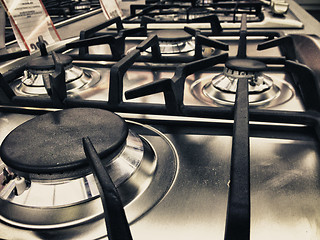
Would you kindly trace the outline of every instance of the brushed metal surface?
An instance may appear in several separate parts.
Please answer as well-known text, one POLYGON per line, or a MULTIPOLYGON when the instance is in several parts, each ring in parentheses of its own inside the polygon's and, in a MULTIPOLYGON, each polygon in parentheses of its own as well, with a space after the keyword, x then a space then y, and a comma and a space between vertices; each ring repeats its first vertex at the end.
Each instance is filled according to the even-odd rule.
MULTIPOLYGON (((163 199, 142 217, 131 223, 130 227, 134 239, 182 239, 224 239, 224 234, 229 175, 232 136, 232 123, 224 123, 209 125, 203 123, 189 124, 183 121, 167 126, 159 125, 154 126, 166 134, 175 147, 179 158, 178 172, 173 185, 163 199)), ((319 184, 319 152, 318 145, 311 130, 303 126, 291 127, 265 127, 253 125, 250 131, 251 189, 251 239, 269 239, 270 235, 274 239, 316 239, 320 237, 320 227, 318 223, 320 219, 319 184)), ((105 228, 103 220, 97 219, 86 224, 65 229, 53 230, 42 230, 34 231, 11 227, 1 222, 0 237, 6 239, 54 239, 58 236, 63 239, 96 239, 105 236, 105 228)), ((11 125, 3 122, 1 126, 11 125)))
MULTIPOLYGON (((172 142, 178 157, 176 174, 173 183, 162 198, 145 214, 130 223, 130 227, 134 240, 141 240, 151 239, 155 240, 172 239, 182 240, 205 239, 224 239, 231 152, 232 132, 232 122, 219 122, 208 125, 204 122, 195 122, 189 125, 186 119, 171 125, 153 125, 158 129, 172 142)), ((266 127, 253 125, 250 129, 251 189, 251 240, 273 239, 308 240, 320 239, 319 162, 319 147, 311 129, 301 126, 266 127)), ((89 222, 68 228, 53 230, 32 230, 17 228, 0 221, 0 239, 107 239, 104 220, 98 217, 89 222)), ((131 70, 135 74, 125 75, 125 90, 130 89, 143 83, 165 77, 172 76, 173 72, 169 70, 161 73, 144 72, 143 76, 137 69, 131 70)), ((19 124, 33 117, 32 115, 0 113, 0 141, 19 124)), ((109 63, 99 63, 107 77, 98 84, 94 94, 89 91, 83 95, 93 99, 107 99, 104 89, 108 87, 107 81, 109 72, 105 67, 109 63)), ((273 54, 278 57, 279 52, 272 50, 257 52, 253 44, 248 46, 249 56, 273 54)), ((318 33, 320 28, 316 24, 291 32, 299 32, 318 33)), ((152 97, 142 98, 135 101, 163 102, 162 94, 157 94, 152 97)), ((290 108, 304 109, 298 95, 295 100, 290 102, 290 108)), ((188 92, 185 97, 185 101, 190 104, 199 105, 204 104, 196 100, 188 92)), ((193 75, 187 79, 186 91, 197 77, 193 75)), ((288 80, 288 75, 275 73, 277 77, 288 80)), ((296 6, 292 0, 288 0, 292 11, 296 6)), ((297 17, 303 16, 304 12, 297 11, 297 17)), ((231 55, 236 52, 235 48, 231 48, 231 55)), ((144 199, 140 204, 145 205, 144 199)))

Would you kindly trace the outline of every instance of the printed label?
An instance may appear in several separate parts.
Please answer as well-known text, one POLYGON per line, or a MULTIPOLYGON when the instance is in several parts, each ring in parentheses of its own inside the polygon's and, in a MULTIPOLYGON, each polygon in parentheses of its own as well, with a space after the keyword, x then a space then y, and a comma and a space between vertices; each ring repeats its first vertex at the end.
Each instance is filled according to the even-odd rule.
POLYGON ((122 17, 123 15, 118 3, 117 0, 100 0, 100 4, 103 10, 103 12, 107 19, 109 19, 114 18, 119 16, 122 17))
POLYGON ((42 35, 44 40, 46 44, 51 44, 57 41, 61 40, 41 0, 0 0, 5 9, 9 17, 12 28, 16 38, 19 45, 22 50, 27 50, 31 52, 38 49, 37 43, 38 41, 38 36, 42 35))
POLYGON ((4 8, 3 10, 1 3, 0 5, 0 49, 5 47, 5 24, 6 20, 5 17, 5 13, 4 8))

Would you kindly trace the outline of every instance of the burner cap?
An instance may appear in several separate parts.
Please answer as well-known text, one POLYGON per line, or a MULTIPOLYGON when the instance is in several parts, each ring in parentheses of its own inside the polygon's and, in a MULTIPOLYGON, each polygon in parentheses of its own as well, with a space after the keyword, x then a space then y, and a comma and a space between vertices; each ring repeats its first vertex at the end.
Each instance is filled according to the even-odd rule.
POLYGON ((175 42, 190 41, 192 38, 192 36, 183 30, 178 30, 169 29, 165 30, 161 30, 153 31, 152 34, 156 34, 158 37, 159 41, 170 42, 175 42))
MULTIPOLYGON (((161 54, 165 55, 180 54, 188 54, 193 51, 194 51, 195 48, 193 39, 192 41, 192 36, 183 30, 177 30, 170 29, 166 30, 157 30, 152 32, 152 34, 156 34, 158 37, 160 49, 161 54)), ((145 51, 149 53, 150 53, 151 48, 150 48, 145 51)))
POLYGON ((266 69, 266 65, 262 62, 256 60, 250 59, 232 59, 228 61, 227 61, 225 65, 228 69, 239 71, 250 72, 258 72, 263 71, 266 69))
MULTIPOLYGON (((31 70, 53 70, 55 69, 55 65, 53 60, 52 55, 45 55, 47 56, 42 56, 34 58, 29 61, 27 65, 27 68, 31 70)), ((72 63, 72 59, 70 56, 61 54, 58 54, 59 58, 59 59, 63 65, 64 66, 66 66, 72 63)))
POLYGON ((83 137, 89 136, 97 151, 100 157, 104 158, 118 153, 125 142, 128 134, 128 128, 124 120, 115 114, 102 109, 80 108, 75 108, 50 113, 34 118, 19 126, 8 135, 2 143, 0 151, 2 160, 8 166, 19 171, 30 173, 44 174, 59 173, 66 171, 74 170, 88 165, 83 148, 82 141, 83 137))

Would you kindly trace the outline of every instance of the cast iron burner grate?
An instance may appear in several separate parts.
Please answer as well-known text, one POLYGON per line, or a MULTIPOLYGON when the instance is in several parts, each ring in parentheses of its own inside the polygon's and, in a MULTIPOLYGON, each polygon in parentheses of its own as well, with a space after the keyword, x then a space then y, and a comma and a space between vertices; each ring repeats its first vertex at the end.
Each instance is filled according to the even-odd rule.
MULTIPOLYGON (((22 72, 4 74, 0 79, 1 86, 12 106, 2 107, 2 111, 12 111, 16 110, 22 112, 29 110, 14 108, 17 104, 21 106, 62 108, 83 107, 106 109, 119 112, 153 114, 171 116, 200 117, 199 118, 234 120, 230 177, 231 175, 226 223, 225 239, 229 240, 242 239, 250 239, 250 161, 249 120, 264 124, 268 123, 277 124, 300 124, 312 128, 317 136, 317 140, 319 143, 320 123, 319 103, 320 98, 319 91, 319 84, 313 70, 296 61, 292 40, 290 36, 274 39, 258 46, 262 49, 285 44, 282 48, 287 51, 284 58, 254 59, 267 64, 271 63, 283 65, 284 70, 291 72, 297 88, 300 92, 306 109, 304 112, 267 110, 263 109, 249 109, 248 94, 248 81, 238 81, 235 103, 233 107, 189 106, 184 104, 184 83, 187 76, 200 70, 220 64, 225 64, 229 59, 226 53, 182 64, 176 70, 174 77, 149 84, 126 92, 125 97, 130 98, 135 98, 157 92, 163 92, 165 97, 165 104, 155 104, 123 102, 123 76, 131 65, 140 57, 141 53, 151 46, 155 57, 160 57, 158 49, 154 44, 156 37, 150 37, 135 49, 111 67, 109 97, 108 101, 100 101, 73 99, 66 96, 63 89, 56 89, 52 90, 61 98, 44 99, 20 97, 15 95, 8 86, 9 82, 22 72)), ((83 139, 88 159, 98 159, 88 139, 83 139)), ((56 75, 63 73, 63 67, 56 70, 56 75)), ((116 227, 124 226, 126 234, 128 229, 127 224, 121 224, 116 227)), ((244 53, 245 45, 241 45, 239 52, 244 53)), ((126 239, 120 235, 118 239, 126 239)))
MULTIPOLYGON (((212 105, 220 104, 223 105, 234 105, 238 80, 243 80, 248 82, 248 93, 250 106, 259 106, 264 105, 269 107, 280 105, 290 100, 294 96, 294 91, 289 84, 284 81, 271 78, 262 72, 267 71, 267 65, 263 62, 259 60, 249 58, 246 53, 247 43, 247 38, 246 21, 243 20, 238 47, 238 53, 236 58, 230 59, 225 62, 225 66, 223 72, 211 78, 199 79, 192 84, 191 91, 194 96, 202 102, 212 105)), ((189 27, 187 31, 193 31, 189 27)))
MULTIPOLYGON (((15 105, 29 106, 56 107, 62 108, 76 106, 99 106, 113 111, 119 108, 131 112, 141 111, 144 109, 151 113, 172 113, 181 114, 185 108, 183 103, 184 87, 185 78, 194 73, 219 64, 224 64, 232 59, 225 53, 219 54, 218 50, 214 55, 207 58, 203 58, 202 53, 202 46, 208 46, 224 50, 228 49, 228 45, 224 43, 209 38, 196 29, 184 28, 187 32, 195 37, 195 55, 190 57, 166 57, 161 55, 158 38, 156 34, 148 37, 133 50, 124 56, 125 42, 126 37, 138 34, 144 34, 146 30, 144 26, 134 29, 125 30, 120 19, 116 18, 86 31, 81 32, 81 40, 73 43, 67 44, 65 49, 75 48, 79 48, 79 54, 75 54, 71 55, 73 59, 80 60, 111 61, 120 60, 110 68, 110 77, 108 101, 89 101, 67 97, 63 63, 57 58, 57 62, 55 66, 55 72, 51 74, 50 87, 48 91, 50 98, 26 97, 17 96, 7 84, 14 80, 24 71, 23 67, 9 72, 1 76, 1 84, 6 97, 5 101, 15 105), (123 78, 128 69, 133 66, 135 62, 148 61, 157 63, 176 63, 179 59, 183 62, 188 62, 176 67, 176 73, 172 79, 166 79, 153 83, 149 86, 139 88, 139 94, 151 94, 149 88, 154 90, 156 85, 160 85, 157 91, 163 91, 160 89, 165 89, 165 106, 161 104, 151 108, 147 106, 149 104, 138 103, 123 102, 123 78), (109 44, 111 49, 112 55, 89 54, 89 46, 99 45, 100 44, 109 44), (116 35, 103 35, 94 33, 113 24, 117 24, 117 31, 116 35), (151 56, 143 56, 142 53, 151 47, 151 56), (173 84, 172 89, 165 86, 173 84)), ((250 58, 265 64, 278 64, 285 71, 292 73, 294 81, 301 92, 304 103, 307 109, 312 108, 318 108, 317 101, 318 95, 315 76, 312 70, 294 61, 296 59, 293 42, 290 36, 284 36, 268 41, 258 46, 258 50, 265 49, 276 46, 280 46, 285 57, 280 57, 250 58), (302 81, 301 76, 306 79, 302 81)), ((270 33, 260 33, 243 31, 239 33, 243 35, 239 51, 241 56, 245 56, 246 42, 245 40, 247 35, 258 36, 268 36, 272 39, 277 35, 274 32, 270 33)), ((221 30, 220 32, 211 32, 215 36, 225 36, 230 33, 221 30)), ((214 17, 209 17, 213 26, 219 26, 214 17)), ((232 32, 231 36, 237 36, 237 33, 232 32)), ((128 92, 128 97, 133 97, 128 92)))
MULTIPOLYGON (((207 58, 203 58, 202 53, 202 46, 208 46, 227 50, 229 45, 209 38, 197 30, 186 27, 184 30, 195 37, 195 55, 181 58, 177 57, 166 57, 161 55, 158 38, 156 34, 148 37, 133 50, 124 56, 125 42, 125 37, 138 34, 144 34, 146 30, 144 26, 134 29, 125 30, 120 19, 116 18, 86 31, 81 32, 81 40, 73 43, 67 44, 65 49, 75 48, 79 48, 79 53, 71 55, 73 59, 89 61, 113 61, 121 59, 110 68, 110 77, 108 101, 89 101, 67 97, 63 63, 58 60, 55 66, 55 72, 51 74, 50 87, 48 91, 50 97, 24 97, 18 96, 13 92, 8 84, 19 76, 24 71, 23 67, 11 71, 1 76, 1 85, 6 97, 4 100, 13 105, 52 107, 57 107, 62 108, 76 106, 99 106, 114 111, 120 109, 124 111, 135 112, 139 112, 145 109, 150 113, 170 113, 181 114, 186 107, 183 103, 184 87, 185 78, 194 73, 219 64, 224 64, 232 59, 225 53, 220 54, 218 50, 214 55, 207 58), (161 91, 165 90, 165 105, 157 104, 151 108, 147 104, 141 103, 123 102, 123 78, 128 69, 133 66, 135 62, 148 61, 158 63, 175 63, 180 62, 179 59, 183 62, 188 62, 176 67, 175 76, 171 79, 166 79, 153 83, 149 86, 139 88, 139 95, 151 94, 149 88, 154 90, 161 91), (89 54, 89 46, 99 45, 100 44, 109 44, 111 49, 112 55, 89 54), (116 35, 103 35, 94 33, 113 24, 117 24, 117 31, 116 35), (151 46, 151 56, 144 56, 142 53, 146 51, 151 46), (161 88, 155 88, 158 84, 161 88), (168 88, 167 85, 172 87, 168 88)), ((306 108, 318 108, 318 95, 315 76, 312 70, 294 61, 296 57, 294 53, 294 48, 293 41, 290 36, 284 36, 263 43, 258 46, 258 50, 266 49, 276 46, 280 46, 285 57, 258 57, 249 59, 261 62, 264 64, 275 64, 285 71, 292 73, 294 81, 301 94, 306 108)), ((246 42, 246 36, 267 36, 272 39, 277 35, 273 32, 269 33, 251 32, 243 31, 239 34, 243 35, 239 52, 245 56, 246 42)), ((215 36, 228 36, 229 32, 222 31, 220 32, 211 32, 215 36)), ((210 17, 211 22, 213 27, 217 25, 216 18, 210 17)), ((237 33, 232 32, 231 36, 237 36, 237 33)), ((129 92, 128 97, 132 98, 131 93, 129 92)))
POLYGON ((248 14, 248 21, 253 22, 259 22, 263 20, 262 7, 262 3, 259 1, 241 1, 231 2, 223 1, 203 4, 195 2, 186 2, 184 5, 178 2, 168 3, 160 1, 149 5, 144 5, 134 4, 130 6, 130 16, 124 19, 125 22, 139 22, 142 16, 146 16, 151 17, 162 23, 179 22, 187 23, 196 21, 201 18, 214 14, 217 15, 221 22, 241 22, 241 14, 248 14))

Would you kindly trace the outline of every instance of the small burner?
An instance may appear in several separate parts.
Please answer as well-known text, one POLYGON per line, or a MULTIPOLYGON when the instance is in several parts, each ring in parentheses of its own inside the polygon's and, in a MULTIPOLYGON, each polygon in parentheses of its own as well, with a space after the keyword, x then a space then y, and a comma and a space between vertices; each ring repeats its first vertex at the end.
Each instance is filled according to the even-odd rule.
POLYGON ((154 31, 150 34, 156 34, 158 37, 159 42, 160 46, 160 50, 162 54, 173 54, 188 53, 192 51, 194 51, 195 47, 194 41, 192 40, 192 36, 183 30, 177 30, 170 29, 166 30, 160 30, 154 31))
POLYGON ((260 93, 264 91, 268 90, 273 87, 273 82, 271 78, 270 77, 266 75, 261 73, 257 74, 239 71, 235 71, 227 68, 225 68, 223 73, 220 74, 212 79, 211 85, 216 88, 222 91, 232 93, 236 93, 237 85, 238 80, 241 79, 247 80, 249 84, 248 88, 249 92, 249 94, 252 93, 260 93))
POLYGON ((264 63, 251 59, 240 59, 232 59, 226 62, 223 72, 212 78, 201 79, 192 84, 191 89, 194 96, 203 102, 215 105, 215 104, 222 105, 230 105, 234 104, 238 81, 248 81, 249 102, 250 106, 273 105, 279 105, 285 102, 291 98, 293 94, 293 91, 288 84, 282 81, 272 79, 267 75, 262 72, 267 68, 264 63))
MULTIPOLYGON (((20 80, 15 82, 12 86, 16 93, 20 95, 43 95, 47 94, 47 92, 44 83, 44 79, 45 75, 53 74, 55 69, 55 64, 51 55, 47 55, 33 58, 28 62, 27 66, 27 70, 25 70, 24 75, 20 80)), ((96 84, 100 79, 100 74, 96 71, 92 69, 86 68, 81 68, 72 64, 72 58, 69 56, 61 54, 58 54, 59 58, 64 66, 65 71, 65 75, 67 90, 69 93, 84 90, 96 84)))
MULTIPOLYGON (((238 79, 242 79, 247 80, 249 84, 249 94, 256 93, 260 93, 267 90, 271 89, 273 85, 272 79, 266 75, 261 73, 263 71, 266 69, 266 65, 263 63, 255 60, 247 59, 234 59, 227 61, 225 65, 224 72, 220 74, 212 79, 211 86, 225 92, 236 93, 238 79)), ((212 95, 206 92, 205 90, 212 91, 212 89, 209 90, 210 86, 209 86, 203 90, 208 97, 212 95)))
POLYGON ((183 30, 156 30, 158 31, 153 31, 152 34, 156 34, 158 37, 159 41, 168 42, 177 42, 190 41, 192 38, 192 36, 183 30))

